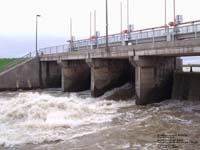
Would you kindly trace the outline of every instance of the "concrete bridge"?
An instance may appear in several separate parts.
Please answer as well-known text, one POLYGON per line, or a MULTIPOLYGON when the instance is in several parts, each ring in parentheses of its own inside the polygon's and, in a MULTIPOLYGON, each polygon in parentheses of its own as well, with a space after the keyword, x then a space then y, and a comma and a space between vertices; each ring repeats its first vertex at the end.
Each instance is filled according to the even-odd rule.
MULTIPOLYGON (((158 102, 165 99, 170 99, 173 94, 173 81, 174 71, 182 71, 182 62, 180 58, 182 56, 200 56, 200 21, 194 21, 192 22, 183 23, 173 27, 162 27, 152 28, 131 32, 112 35, 108 36, 109 42, 109 49, 105 48, 105 37, 101 37, 95 36, 95 38, 76 41, 72 41, 67 45, 56 46, 42 49, 39 51, 39 65, 33 69, 28 66, 24 66, 28 63, 23 64, 21 67, 30 72, 38 72, 37 83, 35 83, 29 79, 25 79, 24 85, 21 88, 29 86, 37 88, 62 87, 62 91, 75 92, 90 89, 92 96, 97 97, 102 95, 108 90, 122 85, 127 82, 131 82, 135 88, 136 98, 137 98, 136 103, 142 105, 155 102, 158 102)), ((195 86, 195 87, 200 94, 200 87, 195 86)), ((17 87, 20 88, 19 82, 18 78, 17 87)), ((200 99, 200 97, 197 93, 196 98, 200 99)), ((12 84, 16 87, 16 81, 12 84)), ((15 67, 14 72, 18 69, 15 67)), ((34 60, 38 58, 33 58, 34 60)))

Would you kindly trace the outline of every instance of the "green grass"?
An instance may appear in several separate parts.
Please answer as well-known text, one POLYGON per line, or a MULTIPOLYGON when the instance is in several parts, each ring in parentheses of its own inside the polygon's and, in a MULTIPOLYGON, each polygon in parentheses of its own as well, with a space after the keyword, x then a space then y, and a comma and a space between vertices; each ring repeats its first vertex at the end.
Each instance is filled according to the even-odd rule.
POLYGON ((0 72, 4 70, 7 64, 9 64, 11 62, 16 60, 16 58, 0 58, 0 72))

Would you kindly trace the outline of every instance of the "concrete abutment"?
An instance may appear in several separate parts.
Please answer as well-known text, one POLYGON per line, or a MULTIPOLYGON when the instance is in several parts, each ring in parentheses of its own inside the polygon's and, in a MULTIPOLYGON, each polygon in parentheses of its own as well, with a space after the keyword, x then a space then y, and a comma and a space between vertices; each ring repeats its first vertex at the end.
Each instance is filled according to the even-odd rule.
POLYGON ((174 82, 172 96, 173 99, 184 100, 190 100, 195 101, 200 100, 200 73, 198 72, 184 72, 178 71, 174 73, 174 82))
POLYGON ((41 87, 44 88, 57 88, 61 87, 61 65, 56 62, 58 61, 47 61, 45 62, 41 62, 40 66, 41 68, 41 87))
POLYGON ((23 62, 1 73, 0 74, 0 91, 11 90, 17 90, 19 89, 28 90, 40 88, 39 71, 39 58, 30 58, 23 62))
POLYGON ((65 92, 75 92, 87 90, 90 88, 90 69, 85 60, 68 60, 66 61, 62 61, 62 91, 65 92))

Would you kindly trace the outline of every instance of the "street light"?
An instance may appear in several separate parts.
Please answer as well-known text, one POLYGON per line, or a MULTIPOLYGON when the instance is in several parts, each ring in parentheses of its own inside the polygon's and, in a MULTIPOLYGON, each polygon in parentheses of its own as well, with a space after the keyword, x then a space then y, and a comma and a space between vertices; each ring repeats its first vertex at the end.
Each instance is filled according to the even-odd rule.
POLYGON ((37 14, 36 17, 36 56, 38 56, 38 44, 37 46, 38 42, 38 36, 37 38, 38 34, 38 17, 40 17, 42 16, 37 14))

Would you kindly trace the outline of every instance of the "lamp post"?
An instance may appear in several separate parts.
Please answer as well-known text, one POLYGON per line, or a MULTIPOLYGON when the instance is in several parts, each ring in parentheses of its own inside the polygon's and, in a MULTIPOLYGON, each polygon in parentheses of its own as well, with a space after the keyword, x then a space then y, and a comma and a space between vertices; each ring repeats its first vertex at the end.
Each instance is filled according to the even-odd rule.
POLYGON ((41 17, 41 15, 36 15, 36 47, 35 45, 36 56, 38 56, 38 17, 41 17))
POLYGON ((108 45, 108 4, 107 0, 106 1, 106 50, 108 51, 109 50, 108 45))

